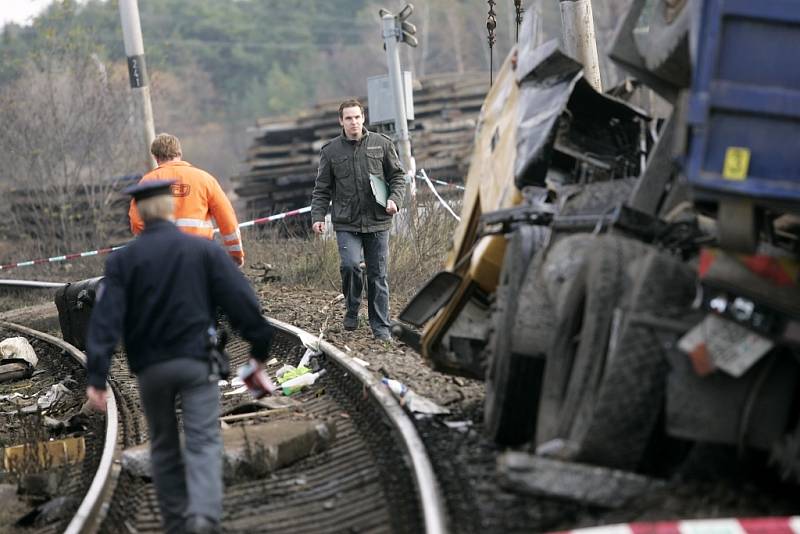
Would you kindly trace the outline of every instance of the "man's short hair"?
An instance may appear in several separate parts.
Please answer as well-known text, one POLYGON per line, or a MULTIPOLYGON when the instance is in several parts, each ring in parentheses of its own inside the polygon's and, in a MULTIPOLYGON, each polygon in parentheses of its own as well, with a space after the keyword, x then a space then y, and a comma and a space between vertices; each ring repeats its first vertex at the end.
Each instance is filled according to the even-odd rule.
POLYGON ((339 119, 343 118, 343 110, 346 108, 355 107, 359 107, 361 111, 362 117, 365 111, 363 106, 358 100, 354 99, 348 99, 340 104, 339 109, 339 119))
POLYGON ((166 133, 160 133, 155 138, 151 144, 150 151, 153 156, 159 160, 168 160, 182 156, 182 152, 180 142, 176 136, 166 133))
POLYGON ((174 209, 174 203, 172 195, 159 195, 136 201, 136 207, 140 216, 146 225, 149 221, 158 220, 164 220, 168 219, 173 215, 174 209))

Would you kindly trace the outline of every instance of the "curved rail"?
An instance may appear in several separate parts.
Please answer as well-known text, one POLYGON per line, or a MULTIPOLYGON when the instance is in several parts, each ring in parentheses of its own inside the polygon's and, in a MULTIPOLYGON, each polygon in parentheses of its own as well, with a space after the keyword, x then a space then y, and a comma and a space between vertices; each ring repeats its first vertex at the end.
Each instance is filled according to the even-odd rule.
MULTIPOLYGON (((115 477, 113 466, 118 430, 118 416, 116 400, 112 389, 107 381, 106 387, 109 392, 106 415, 106 432, 102 454, 98 468, 87 492, 79 506, 77 511, 65 530, 65 534, 73 534, 96 530, 99 525, 101 518, 100 510, 105 501, 104 497, 115 477)), ((0 321, 0 326, 23 333, 59 347, 86 368, 86 357, 81 351, 61 339, 15 323, 0 321)))
MULTIPOLYGON (((402 442, 410 458, 418 494, 424 517, 425 530, 427 534, 443 534, 447 532, 445 507, 433 469, 424 444, 413 424, 395 398, 375 376, 343 352, 327 342, 323 341, 319 343, 319 349, 334 360, 359 380, 382 407, 391 422, 403 438, 402 442)), ((300 339, 317 339, 313 335, 301 329, 269 317, 270 323, 277 328, 300 339)))
MULTIPOLYGON (((346 354, 327 342, 320 342, 319 349, 351 376, 355 378, 371 396, 400 437, 398 446, 408 460, 425 530, 429 534, 443 534, 447 532, 444 502, 425 447, 414 425, 392 394, 381 384, 380 380, 346 354)), ((107 383, 107 390, 112 393, 109 397, 107 411, 105 440, 98 468, 78 509, 64 532, 71 534, 97 530, 100 526, 102 518, 101 510, 112 495, 112 491, 120 471, 113 468, 117 445, 118 428, 120 423, 114 391, 107 383)), ((10 322, 0 321, 2 326, 36 338, 59 347, 84 366, 87 362, 84 354, 73 346, 56 337, 10 322)), ((316 338, 312 335, 296 327, 274 319, 268 319, 282 333, 300 341, 316 338)))

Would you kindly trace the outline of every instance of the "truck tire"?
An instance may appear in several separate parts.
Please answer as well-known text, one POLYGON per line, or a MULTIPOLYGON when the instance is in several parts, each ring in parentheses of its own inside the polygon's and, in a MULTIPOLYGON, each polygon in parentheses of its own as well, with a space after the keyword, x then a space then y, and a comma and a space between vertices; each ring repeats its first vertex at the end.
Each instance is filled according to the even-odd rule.
POLYGON ((515 352, 511 350, 514 322, 518 307, 518 296, 533 256, 547 240, 549 229, 541 226, 524 226, 512 233, 508 242, 492 311, 492 324, 486 351, 487 368, 484 413, 484 431, 491 439, 502 445, 515 445, 523 443, 531 438, 536 419, 528 415, 534 413, 538 399, 538 385, 541 380, 542 363, 527 353, 515 352))
POLYGON ((545 355, 550 347, 557 314, 556 306, 560 297, 587 259, 590 248, 596 237, 590 234, 574 234, 561 236, 547 249, 537 255, 531 265, 518 295, 517 311, 511 336, 512 350, 516 352, 545 355))
POLYGON ((557 304, 558 319, 547 355, 545 376, 539 407, 537 438, 539 444, 558 438, 568 439, 573 425, 584 400, 583 396, 592 383, 596 383, 601 373, 608 345, 612 316, 625 287, 631 283, 626 278, 626 268, 633 260, 644 255, 648 247, 640 242, 614 235, 597 236, 585 252, 588 260, 583 263, 557 304))
POLYGON ((568 283, 587 257, 588 245, 596 238, 588 234, 577 234, 563 237, 549 249, 539 250, 529 264, 521 285, 516 292, 498 292, 498 308, 509 311, 500 304, 503 299, 512 300, 514 313, 506 316, 505 330, 496 328, 490 341, 491 352, 486 384, 484 423, 486 435, 499 444, 510 446, 525 443, 534 437, 537 424, 537 411, 546 353, 551 342, 555 313, 555 301, 562 287, 568 283))
POLYGON ((619 319, 617 342, 604 361, 598 361, 600 372, 582 395, 575 419, 569 430, 568 440, 578 446, 576 460, 626 470, 633 470, 648 462, 645 455, 663 409, 667 375, 669 368, 662 343, 653 327, 636 321, 636 315, 665 318, 681 318, 690 310, 695 290, 695 273, 691 267, 669 255, 651 249, 646 256, 632 263, 625 278, 634 282, 625 292, 620 308, 624 313, 619 319))
POLYGON ((688 1, 682 0, 650 0, 653 5, 647 24, 650 31, 635 37, 639 53, 648 69, 657 76, 679 87, 689 87, 691 68, 690 64, 689 47, 690 6, 688 1))

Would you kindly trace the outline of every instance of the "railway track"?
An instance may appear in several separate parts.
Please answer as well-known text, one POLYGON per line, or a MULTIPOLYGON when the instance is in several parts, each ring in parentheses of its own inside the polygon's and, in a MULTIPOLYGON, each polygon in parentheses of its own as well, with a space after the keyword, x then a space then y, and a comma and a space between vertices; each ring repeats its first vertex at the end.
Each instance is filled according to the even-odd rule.
MULTIPOLYGON (((73 534, 86 531, 99 521, 102 507, 113 479, 112 473, 118 423, 116 402, 114 398, 109 398, 107 415, 91 414, 86 419, 86 429, 83 435, 85 442, 85 459, 81 463, 64 466, 58 474, 58 496, 63 499, 61 518, 37 528, 37 532, 62 532, 73 534)), ((29 340, 39 356, 44 377, 28 387, 49 388, 69 375, 71 381, 70 386, 74 392, 85 390, 85 357, 82 352, 58 338, 18 324, 0 321, 0 332, 4 337, 23 336, 29 340)), ((19 435, 31 434, 31 429, 12 416, 6 418, 6 429, 12 428, 8 435, 14 437, 14 425, 19 425, 19 435)), ((74 396, 72 402, 67 399, 59 408, 62 413, 75 412, 81 405, 75 406, 74 396)), ((45 440, 47 436, 37 436, 45 440)))
MULTIPOLYGON (((226 474, 223 526, 224 532, 290 531, 294 533, 315 532, 446 532, 445 509, 425 448, 408 416, 380 380, 332 345, 322 342, 318 363, 328 372, 311 387, 291 397, 298 402, 295 408, 229 424, 239 424, 296 418, 320 420, 335 424, 336 436, 329 448, 260 478, 226 474)), ((77 495, 74 515, 56 524, 49 524, 42 532, 160 532, 160 521, 153 485, 120 469, 118 461, 123 449, 146 442, 147 432, 135 385, 122 354, 116 354, 109 381, 113 394, 106 420, 100 426, 82 464, 74 469, 94 475, 70 493, 77 495)), ((305 350, 300 340, 302 330, 274 320, 277 332, 271 355, 282 363, 297 364, 305 350)), ((84 355, 58 338, 18 325, 0 322, 0 327, 62 350, 79 363, 84 355)), ((246 361, 249 345, 236 337, 227 345, 233 369, 246 361)), ((242 401, 241 397, 223 396, 222 411, 242 401)), ((77 386, 85 389, 85 380, 77 386)))

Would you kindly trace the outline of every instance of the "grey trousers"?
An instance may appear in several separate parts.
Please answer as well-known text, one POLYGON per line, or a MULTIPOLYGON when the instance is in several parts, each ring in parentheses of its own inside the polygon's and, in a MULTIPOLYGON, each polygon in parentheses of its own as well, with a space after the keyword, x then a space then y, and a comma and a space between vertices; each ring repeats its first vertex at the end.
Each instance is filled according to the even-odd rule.
POLYGON ((391 325, 389 321, 389 291, 387 279, 388 247, 389 230, 372 233, 359 233, 344 231, 336 231, 337 242, 340 258, 340 270, 342 281, 342 291, 345 298, 347 316, 357 317, 363 289, 362 271, 360 266, 362 251, 367 272, 367 287, 369 324, 375 336, 389 336, 391 325))
POLYGON ((149 366, 137 374, 141 399, 147 421, 150 438, 152 471, 164 528, 168 534, 183 532, 186 516, 202 515, 219 522, 222 514, 222 441, 219 423, 219 390, 216 382, 209 382, 209 363, 203 360, 180 358, 149 366), (177 395, 181 398, 182 419, 185 444, 181 447, 175 404, 177 395))

